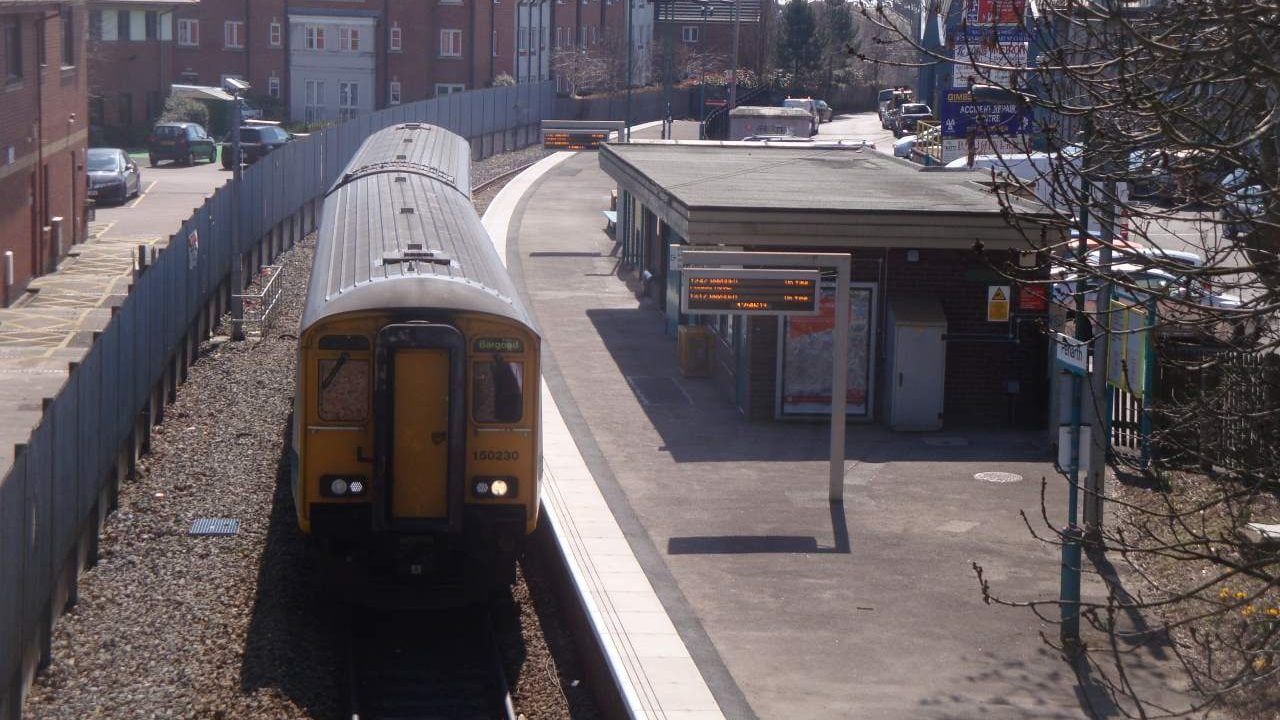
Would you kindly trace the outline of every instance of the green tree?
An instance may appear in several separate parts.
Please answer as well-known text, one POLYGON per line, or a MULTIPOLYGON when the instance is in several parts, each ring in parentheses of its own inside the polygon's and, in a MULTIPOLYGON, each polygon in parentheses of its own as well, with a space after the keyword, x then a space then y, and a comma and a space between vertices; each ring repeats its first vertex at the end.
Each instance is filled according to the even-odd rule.
POLYGON ((847 74, 846 70, 853 54, 859 50, 858 28, 855 24, 851 7, 847 0, 823 0, 821 11, 822 24, 821 33, 823 64, 825 68, 824 91, 825 96, 832 96, 832 85, 844 84, 847 74))
POLYGON ((168 122, 194 122, 208 129, 210 116, 208 107, 203 103, 193 99, 175 96, 170 96, 166 101, 160 120, 168 122))
POLYGON ((801 85, 804 77, 813 73, 820 68, 822 48, 817 32, 817 20, 814 12, 807 0, 788 0, 782 11, 777 52, 779 65, 792 74, 792 84, 801 85))

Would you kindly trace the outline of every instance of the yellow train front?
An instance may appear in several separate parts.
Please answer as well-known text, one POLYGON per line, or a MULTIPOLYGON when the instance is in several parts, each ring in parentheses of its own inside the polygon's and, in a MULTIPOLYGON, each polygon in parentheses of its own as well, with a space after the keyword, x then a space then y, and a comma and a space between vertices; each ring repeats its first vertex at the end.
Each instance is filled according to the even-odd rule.
POLYGON ((485 590, 511 583, 523 538, 536 528, 541 461, 539 335, 476 213, 470 197, 470 147, 464 139, 434 125, 404 124, 377 132, 366 141, 326 197, 301 327, 294 421, 294 497, 300 529, 308 534, 329 578, 359 589, 393 578, 392 586, 433 586, 485 590))

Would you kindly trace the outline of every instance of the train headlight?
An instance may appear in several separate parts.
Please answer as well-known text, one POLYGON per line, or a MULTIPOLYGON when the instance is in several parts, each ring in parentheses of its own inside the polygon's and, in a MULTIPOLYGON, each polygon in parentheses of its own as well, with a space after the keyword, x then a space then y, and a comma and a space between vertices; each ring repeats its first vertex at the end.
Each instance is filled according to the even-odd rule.
POLYGON ((322 497, 333 498, 361 497, 367 494, 368 488, 367 477, 360 475, 325 475, 320 478, 320 493, 322 497))
POLYGON ((472 478, 471 493, 473 498, 494 499, 515 497, 517 490, 517 482, 515 477, 508 476, 496 477, 481 477, 472 478))

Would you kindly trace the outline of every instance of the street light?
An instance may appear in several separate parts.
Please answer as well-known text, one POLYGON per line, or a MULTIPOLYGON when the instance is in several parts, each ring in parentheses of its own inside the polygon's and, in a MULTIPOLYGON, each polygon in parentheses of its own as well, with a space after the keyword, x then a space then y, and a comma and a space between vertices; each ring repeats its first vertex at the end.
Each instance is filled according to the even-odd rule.
POLYGON ((244 340, 243 318, 244 312, 242 294, 244 289, 243 274, 243 261, 241 253, 241 196, 241 149, 240 126, 243 120, 243 94, 252 87, 248 82, 235 78, 226 78, 223 83, 224 88, 232 97, 232 126, 231 130, 233 183, 232 198, 232 255, 231 280, 232 284, 231 301, 232 325, 232 340, 244 340))
MULTIPOLYGON (((699 60, 700 79, 699 140, 705 139, 705 74, 707 55, 705 50, 699 60)), ((701 45, 705 40, 705 28, 707 17, 714 14, 715 8, 710 6, 710 0, 697 0, 702 22, 700 27, 698 40, 701 45)))

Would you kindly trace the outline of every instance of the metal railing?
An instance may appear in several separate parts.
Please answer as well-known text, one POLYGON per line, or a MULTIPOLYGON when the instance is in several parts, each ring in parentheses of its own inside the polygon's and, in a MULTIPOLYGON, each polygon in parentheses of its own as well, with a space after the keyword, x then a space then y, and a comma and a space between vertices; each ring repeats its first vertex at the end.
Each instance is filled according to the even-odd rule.
POLYGON ((942 165, 942 146, 940 124, 937 120, 918 120, 916 127, 916 140, 912 150, 912 159, 925 165, 942 165))
POLYGON ((260 289, 256 292, 241 293, 234 295, 242 301, 243 319, 233 319, 234 323, 239 323, 244 334, 261 337, 271 325, 274 318, 283 283, 280 281, 282 266, 270 265, 261 269, 255 283, 260 289))

